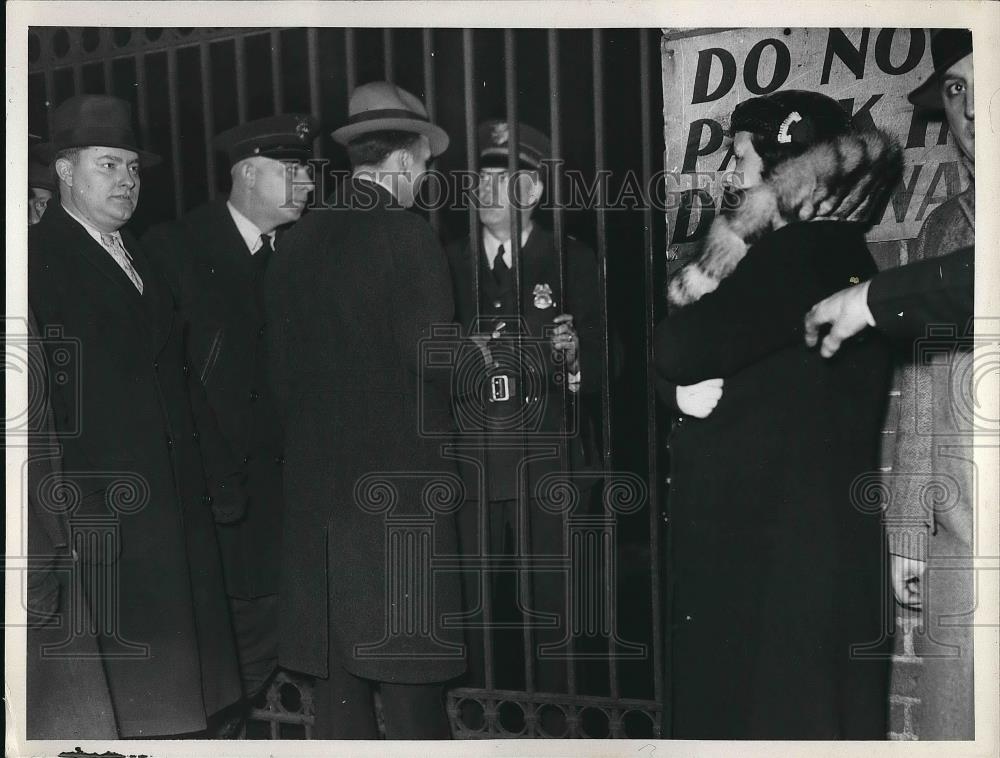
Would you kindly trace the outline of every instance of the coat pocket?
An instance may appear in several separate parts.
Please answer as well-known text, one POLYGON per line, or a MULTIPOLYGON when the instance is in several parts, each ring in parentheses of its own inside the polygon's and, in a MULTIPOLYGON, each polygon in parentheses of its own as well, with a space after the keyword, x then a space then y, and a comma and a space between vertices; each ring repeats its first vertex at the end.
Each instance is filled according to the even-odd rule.
POLYGON ((207 382, 218 359, 221 349, 225 329, 221 328, 216 331, 200 373, 201 382, 203 386, 207 386, 207 382))

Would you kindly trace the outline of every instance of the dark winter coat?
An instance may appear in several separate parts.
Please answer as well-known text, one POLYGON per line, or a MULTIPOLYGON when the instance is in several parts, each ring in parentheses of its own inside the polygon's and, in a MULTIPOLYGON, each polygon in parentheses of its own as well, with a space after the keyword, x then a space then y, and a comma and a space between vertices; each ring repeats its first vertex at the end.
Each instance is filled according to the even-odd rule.
POLYGON ((465 669, 459 635, 442 633, 442 615, 460 611, 460 590, 455 573, 435 572, 432 594, 408 590, 396 542, 387 542, 396 529, 427 529, 427 540, 413 543, 417 558, 456 554, 454 518, 440 507, 461 489, 454 462, 442 458, 440 448, 451 426, 447 384, 436 387, 421 352, 434 324, 450 325, 454 311, 446 258, 428 223, 399 207, 382 187, 358 180, 340 202, 360 206, 311 211, 285 235, 267 276, 267 317, 273 380, 286 430, 285 502, 286 506, 279 660, 287 668, 326 677, 329 646, 339 646, 338 656, 352 674, 375 680, 411 683, 445 681, 465 669), (398 618, 415 601, 415 621, 398 618))
MULTIPOLYGON (((517 423, 493 422, 504 433, 489 435, 488 465, 484 464, 482 452, 474 454, 481 464, 460 466, 470 499, 479 499, 481 471, 489 471, 487 495, 490 500, 517 499, 516 472, 520 470, 519 432, 523 430, 525 446, 546 446, 559 454, 533 457, 527 465, 526 493, 530 498, 545 497, 537 488, 547 474, 599 468, 592 408, 574 393, 567 392, 565 436, 563 430, 565 371, 553 362, 549 338, 555 315, 572 313, 580 344, 580 394, 594 396, 600 391, 602 379, 602 339, 600 317, 599 273, 594 252, 578 241, 567 237, 565 244, 565 298, 561 289, 558 257, 552 232, 535 225, 520 253, 520 315, 523 325, 521 366, 524 371, 524 388, 507 402, 525 410, 499 413, 505 420, 518 419, 517 423), (535 287, 549 287, 548 296, 536 297, 535 287)), ((512 275, 508 287, 498 287, 488 266, 485 252, 480 248, 478 269, 467 237, 447 247, 455 297, 456 319, 464 336, 473 331, 489 334, 500 321, 508 324, 503 337, 491 350, 504 367, 517 368, 515 295, 512 275)), ((477 348, 465 347, 454 380, 454 398, 459 441, 467 445, 479 445, 494 403, 487 399, 489 373, 477 348)))
POLYGON ((188 328, 191 366, 199 375, 221 429, 245 469, 248 498, 246 516, 236 523, 217 525, 228 594, 247 600, 278 592, 281 541, 283 448, 281 430, 267 372, 265 322, 262 299, 263 277, 260 260, 250 254, 223 199, 199 207, 175 223, 154 228, 143 239, 151 258, 162 266, 176 292, 182 315, 188 328))
MULTIPOLYGON (((29 233, 29 301, 45 337, 46 358, 54 368, 50 392, 56 429, 63 442, 64 477, 76 487, 70 518, 71 531, 92 528, 91 518, 118 529, 118 538, 108 551, 75 542, 81 561, 118 571, 118 641, 101 638, 104 664, 121 735, 137 737, 204 730, 207 715, 239 699, 240 687, 212 513, 230 518, 238 507, 232 481, 233 463, 212 419, 196 376, 187 369, 183 333, 169 286, 135 239, 123 231, 125 245, 145 286, 141 296, 104 248, 57 204, 29 233), (135 651, 133 645, 148 646, 142 657, 110 657, 110 652, 135 651)), ((92 606, 106 598, 90 595, 92 606)))
POLYGON ((723 396, 706 419, 678 417, 670 439, 670 549, 672 737, 736 739, 881 739, 885 737, 888 671, 882 643, 887 592, 884 538, 879 509, 855 488, 855 479, 878 468, 879 437, 890 369, 887 348, 874 331, 846 345, 829 361, 803 344, 803 316, 816 301, 877 273, 859 224, 835 221, 794 222, 783 226, 754 216, 764 206, 758 194, 782 191, 766 184, 737 211, 717 219, 707 253, 686 268, 670 290, 676 308, 656 330, 655 353, 657 371, 670 383, 686 385, 715 377, 724 378, 723 396), (714 272, 714 285, 704 288, 705 272, 714 272))

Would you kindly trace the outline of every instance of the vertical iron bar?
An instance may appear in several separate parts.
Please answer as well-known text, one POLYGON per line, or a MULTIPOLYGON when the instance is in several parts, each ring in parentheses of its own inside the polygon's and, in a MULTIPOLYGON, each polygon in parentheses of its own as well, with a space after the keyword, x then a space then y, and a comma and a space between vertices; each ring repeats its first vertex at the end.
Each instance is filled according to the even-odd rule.
POLYGON ((169 47, 167 51, 168 105, 169 111, 169 122, 175 206, 175 217, 179 218, 184 212, 183 184, 180 130, 177 60, 177 47, 169 47))
POLYGON ((383 29, 383 48, 384 70, 385 81, 394 82, 395 62, 395 54, 392 28, 387 27, 383 29))
POLYGON ((663 707, 661 727, 668 722, 664 697, 665 670, 663 666, 664 645, 661 645, 661 593, 659 567, 660 544, 659 535, 659 489, 657 407, 653 340, 656 312, 655 262, 652 197, 656 196, 651 185, 653 173, 652 161, 651 82, 650 51, 649 38, 655 32, 645 29, 639 29, 641 129, 643 187, 646 194, 643 213, 644 223, 645 267, 645 333, 647 370, 646 383, 648 480, 649 484, 649 537, 651 580, 651 613, 653 664, 654 700, 663 707))
POLYGON ((235 54, 234 58, 236 81, 237 116, 239 125, 247 121, 247 86, 245 36, 241 34, 234 38, 235 54))
POLYGON ((212 142, 214 135, 214 117, 213 104, 210 53, 210 43, 202 41, 199 45, 201 87, 202 95, 203 131, 206 155, 206 167, 209 199, 215 200, 216 194, 215 154, 212 142))
POLYGON ((110 56, 110 51, 113 47, 112 30, 108 28, 104 28, 100 30, 102 40, 101 45, 104 51, 108 51, 108 56, 102 61, 105 95, 114 95, 114 91, 112 60, 110 56))
POLYGON ((273 106, 275 114, 281 114, 284 109, 284 97, 281 34, 280 30, 275 29, 270 32, 271 60, 272 88, 273 106))
MULTIPOLYGON (((518 361, 518 385, 524 388, 522 357, 523 336, 521 326, 522 287, 521 276, 521 219, 519 211, 511 198, 517 196, 517 174, 519 166, 519 131, 518 116, 516 42, 514 30, 509 28, 504 30, 504 52, 506 119, 508 130, 508 174, 510 178, 507 184, 508 202, 511 206, 510 223, 514 311, 518 326, 515 333, 518 361)), ((530 566, 532 546, 525 477, 517 477, 517 547, 518 565, 516 570, 518 595, 523 601, 521 610, 525 617, 522 628, 526 692, 532 693, 536 691, 534 653, 534 641, 530 622, 526 617, 529 610, 533 608, 532 573, 525 569, 525 563, 530 566)), ((518 460, 523 461, 526 455, 523 428, 518 438, 518 460)))
MULTIPOLYGON (((601 402, 602 414, 602 435, 603 439, 602 460, 605 472, 609 471, 611 462, 610 369, 607 285, 607 264, 605 163, 604 94, 603 58, 604 42, 602 29, 593 29, 592 67, 595 151, 595 171, 598 182, 596 195, 597 203, 597 251, 600 288, 602 338, 603 342, 601 402)), ((619 695, 617 664, 614 657, 615 635, 609 636, 609 687, 611 697, 617 699, 619 695)), ((608 586, 604 588, 608 595, 606 607, 614 607, 613 596, 617 588, 608 586)), ((617 625, 617 619, 612 619, 613 624, 617 625)))
POLYGON ((83 71, 82 64, 76 63, 72 65, 72 70, 74 89, 74 94, 84 94, 83 71))
MULTIPOLYGON (((433 30, 425 27, 422 31, 423 67, 424 81, 425 103, 429 118, 432 123, 436 123, 436 97, 433 38, 433 30)), ((439 209, 436 204, 429 210, 429 221, 435 233, 440 233, 440 214, 439 209)))
MULTIPOLYGON (((563 232, 562 183, 562 138, 561 115, 561 91, 559 75, 559 29, 548 29, 548 61, 550 108, 550 133, 552 149, 552 171, 549 178, 551 198, 553 203, 553 233, 557 263, 559 292, 562 302, 559 306, 563 312, 567 312, 565 242, 563 232)), ((573 588, 570 584, 570 601, 565 609, 568 633, 567 638, 567 689, 570 695, 576 694, 576 672, 574 656, 574 641, 572 621, 570 615, 573 588)), ((568 382, 562 382, 560 394, 560 440, 567 440, 567 419, 569 411, 568 396, 568 382)), ((568 443, 560 445, 560 463, 562 471, 569 471, 568 443)), ((567 555, 571 553, 566 544, 567 555)))
MULTIPOLYGON (((321 99, 318 28, 310 27, 307 32, 310 104, 311 113, 317 120, 321 122, 321 99)), ((318 159, 322 159, 322 142, 317 134, 314 144, 313 156, 318 159)))
POLYGON ((47 67, 44 70, 45 99, 47 115, 48 137, 51 140, 53 136, 53 113, 56 106, 55 97, 54 75, 51 68, 47 67))
MULTIPOLYGON (((484 572, 482 597, 483 613, 484 675, 485 689, 492 690, 494 686, 494 674, 492 641, 493 637, 491 624, 493 619, 492 598, 493 578, 487 570, 491 550, 488 490, 488 461, 485 428, 479 440, 486 469, 480 476, 478 507, 480 517, 480 529, 479 560, 484 572)), ((474 30, 466 28, 462 31, 464 82, 466 146, 467 169, 474 172, 478 167, 474 30)), ((475 301, 477 314, 481 300, 480 272, 481 268, 481 242, 476 201, 472 201, 469 207, 469 246, 475 273, 475 301)), ((493 734, 493 721, 487 716, 488 731, 493 734)), ((479 319, 475 319, 473 324, 466 325, 470 331, 476 327, 479 319)))
POLYGON ((357 86, 357 73, 355 32, 353 28, 345 28, 344 32, 345 36, 345 77, 349 96, 357 86))
POLYGON ((140 131, 141 146, 145 149, 150 149, 149 135, 150 133, 149 124, 145 57, 145 53, 139 52, 135 55, 136 74, 137 114, 140 131))

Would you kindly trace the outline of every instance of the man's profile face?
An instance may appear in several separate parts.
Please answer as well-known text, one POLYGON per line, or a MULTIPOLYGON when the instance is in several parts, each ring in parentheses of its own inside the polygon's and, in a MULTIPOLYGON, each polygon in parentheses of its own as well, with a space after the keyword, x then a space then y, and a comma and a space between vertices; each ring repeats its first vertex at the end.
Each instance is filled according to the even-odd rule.
POLYGON ((300 218, 307 204, 310 193, 314 190, 314 186, 309 165, 295 161, 284 161, 268 158, 262 158, 256 162, 256 179, 254 185, 254 191, 260 199, 262 206, 274 210, 275 226, 296 221, 300 218))
POLYGON ((83 147, 73 162, 65 158, 57 160, 57 172, 61 181, 66 185, 63 197, 68 206, 101 232, 113 232, 125 224, 132 216, 137 204, 140 186, 138 156, 136 152, 122 148, 100 147, 83 147))
POLYGON ((941 97, 950 130, 961 152, 971 161, 975 160, 974 144, 975 140, 973 92, 973 59, 971 53, 948 68, 942 77, 941 84, 941 97))
POLYGON ((37 187, 33 187, 29 189, 28 211, 29 219, 29 225, 37 224, 41 219, 53 194, 51 190, 37 187))

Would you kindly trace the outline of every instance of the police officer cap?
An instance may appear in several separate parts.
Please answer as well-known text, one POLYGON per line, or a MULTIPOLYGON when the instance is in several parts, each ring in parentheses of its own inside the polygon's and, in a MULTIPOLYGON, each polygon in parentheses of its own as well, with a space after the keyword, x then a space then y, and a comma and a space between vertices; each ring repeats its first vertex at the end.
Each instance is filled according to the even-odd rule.
MULTIPOLYGON (((508 167, 510 134, 508 123, 503 120, 496 119, 483 122, 479 125, 480 167, 508 167)), ((539 169, 543 161, 551 156, 551 141, 545 134, 529 125, 518 122, 518 146, 519 168, 539 169)))
POLYGON ((318 136, 319 123, 313 116, 302 114, 283 114, 263 118, 238 125, 217 135, 213 141, 214 148, 227 153, 231 166, 247 157, 259 156, 280 160, 305 161, 312 157, 313 140, 318 136))

